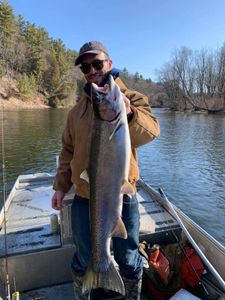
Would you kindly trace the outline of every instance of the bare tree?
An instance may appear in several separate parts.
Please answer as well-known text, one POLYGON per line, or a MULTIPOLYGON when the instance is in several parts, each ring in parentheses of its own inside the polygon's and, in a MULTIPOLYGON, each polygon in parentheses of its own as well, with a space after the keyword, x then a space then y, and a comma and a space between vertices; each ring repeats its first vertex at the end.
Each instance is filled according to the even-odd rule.
POLYGON ((203 49, 199 51, 192 52, 189 48, 183 47, 173 53, 171 62, 164 65, 160 73, 160 80, 164 85, 170 100, 177 109, 189 109, 198 110, 217 111, 223 109, 225 105, 223 102, 225 97, 225 44, 216 54, 206 49, 203 49))

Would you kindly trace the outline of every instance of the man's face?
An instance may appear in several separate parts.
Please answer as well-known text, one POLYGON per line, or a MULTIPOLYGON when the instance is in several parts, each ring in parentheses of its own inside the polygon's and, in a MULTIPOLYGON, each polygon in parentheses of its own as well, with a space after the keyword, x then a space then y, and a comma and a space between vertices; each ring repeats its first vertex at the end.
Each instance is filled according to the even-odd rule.
POLYGON ((84 75, 86 79, 89 83, 94 83, 98 85, 101 83, 105 74, 112 69, 112 61, 108 59, 104 53, 103 52, 99 54, 85 54, 82 60, 81 67, 83 66, 87 67, 88 71, 88 73, 84 74, 84 75), (98 66, 95 70, 95 62, 97 62, 97 67, 98 66), (101 66, 102 64, 102 68, 100 69, 98 69, 99 65, 101 66), (89 64, 94 63, 94 66, 89 64), (98 62, 99 60, 100 62, 99 64, 98 62))

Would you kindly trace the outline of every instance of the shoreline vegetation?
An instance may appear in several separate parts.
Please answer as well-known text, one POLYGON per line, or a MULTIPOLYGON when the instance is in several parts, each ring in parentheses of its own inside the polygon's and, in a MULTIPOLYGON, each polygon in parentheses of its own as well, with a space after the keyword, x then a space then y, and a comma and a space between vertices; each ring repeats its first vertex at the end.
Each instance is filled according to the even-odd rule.
POLYGON ((8 111, 30 109, 43 109, 50 108, 44 96, 39 93, 34 94, 31 99, 27 99, 22 96, 19 92, 17 88, 17 82, 11 78, 7 76, 3 76, 0 80, 0 105, 1 109, 8 111))
MULTIPOLYGON (((5 76, 0 79, 0 107, 7 111, 12 111, 36 109, 49 109, 53 108, 53 107, 48 104, 48 100, 45 96, 38 92, 29 99, 20 94, 17 88, 17 82, 9 77, 5 76)), ((167 96, 163 90, 163 87, 152 82, 145 82, 141 84, 136 82, 136 84, 134 83, 132 84, 137 86, 136 90, 141 90, 149 97, 151 106, 153 108, 162 108, 166 110, 177 112, 189 113, 210 114, 225 114, 225 110, 212 111, 204 109, 193 110, 193 108, 188 108, 180 110, 174 107, 170 107, 170 105, 163 105, 161 99, 167 99, 167 96), (151 85, 151 89, 149 91, 149 85, 151 85)), ((70 108, 77 103, 72 101, 66 105, 59 105, 55 108, 70 108)), ((124 82, 130 87, 130 81, 133 81, 131 77, 123 76, 124 82)))
MULTIPOLYGON (((51 38, 45 29, 27 21, 20 15, 15 15, 12 8, 7 0, 0 0, 0 105, 9 110, 20 109, 53 108, 64 108, 71 107, 78 102, 85 82, 82 72, 73 64, 78 54, 77 51, 66 48, 62 40, 51 38)), ((185 47, 174 52, 171 57, 171 61, 165 64, 158 72, 158 82, 153 82, 150 78, 146 79, 138 72, 130 74, 125 66, 121 73, 121 78, 128 87, 144 94, 148 97, 151 106, 165 108, 174 111, 205 113, 225 113, 225 43, 221 48, 213 52, 205 49, 195 52, 185 47)))

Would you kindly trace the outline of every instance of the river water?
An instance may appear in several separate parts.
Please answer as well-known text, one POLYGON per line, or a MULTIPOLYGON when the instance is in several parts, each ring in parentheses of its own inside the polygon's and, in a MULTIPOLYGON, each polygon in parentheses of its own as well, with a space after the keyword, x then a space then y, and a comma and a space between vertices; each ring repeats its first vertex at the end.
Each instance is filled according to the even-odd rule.
MULTIPOLYGON (((166 193, 168 198, 225 246, 225 128, 225 116, 221 115, 189 114, 171 112, 163 109, 152 109, 159 121, 161 128, 161 134, 159 138, 148 144, 139 148, 138 153, 142 179, 156 188, 161 187, 166 193)), ((59 153, 61 144, 61 134, 63 130, 68 110, 60 109, 48 109, 44 110, 4 111, 4 138, 7 186, 9 192, 18 175, 39 172, 55 172, 55 156, 59 153)), ((3 198, 1 192, 0 207, 3 198)), ((0 188, 2 191, 2 175, 0 188)))

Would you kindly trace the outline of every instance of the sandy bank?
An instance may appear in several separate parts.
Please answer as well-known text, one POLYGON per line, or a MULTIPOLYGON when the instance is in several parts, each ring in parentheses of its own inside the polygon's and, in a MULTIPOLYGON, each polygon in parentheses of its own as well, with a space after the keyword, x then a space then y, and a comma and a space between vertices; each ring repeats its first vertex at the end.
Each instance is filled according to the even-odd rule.
POLYGON ((0 95, 0 106, 4 108, 4 110, 11 110, 9 111, 15 110, 34 109, 42 109, 51 108, 47 105, 45 105, 42 101, 35 99, 37 100, 28 101, 26 102, 16 98, 12 97, 11 97, 8 99, 2 99, 0 95))
POLYGON ((4 108, 4 110, 14 110, 33 109, 37 109, 48 108, 50 107, 46 104, 46 100, 45 98, 42 94, 38 93, 31 99, 28 100, 22 97, 19 92, 17 88, 17 81, 8 76, 4 76, 0 78, 0 106, 4 108))

